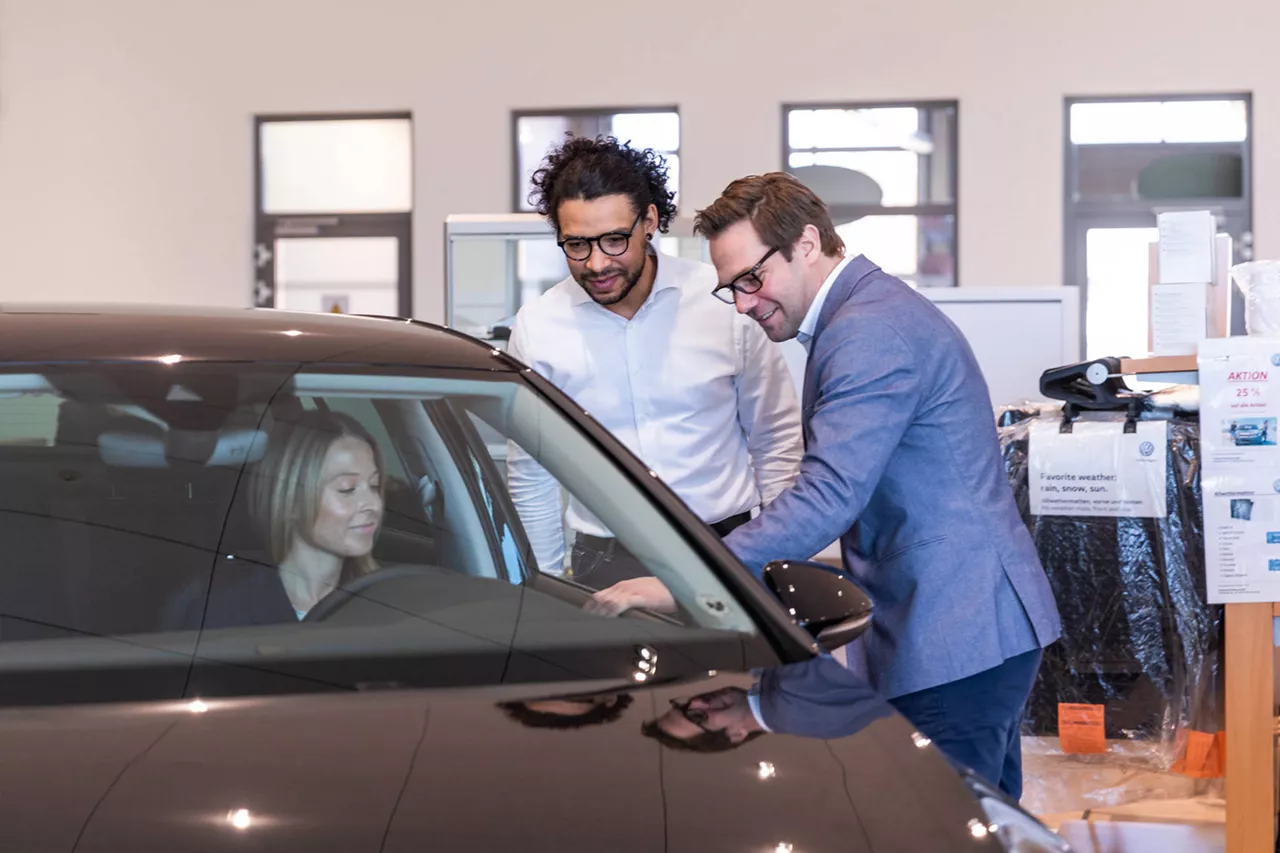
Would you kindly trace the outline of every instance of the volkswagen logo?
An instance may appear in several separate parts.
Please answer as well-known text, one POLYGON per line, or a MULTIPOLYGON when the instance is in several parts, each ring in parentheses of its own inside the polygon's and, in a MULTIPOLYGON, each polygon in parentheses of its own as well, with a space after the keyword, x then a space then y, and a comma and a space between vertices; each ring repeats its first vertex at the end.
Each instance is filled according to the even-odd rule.
POLYGON ((1149 441, 1143 441, 1139 448, 1140 454, 1144 457, 1151 457, 1155 451, 1155 447, 1153 443, 1149 441))
POLYGON ((1280 353, 1276 353, 1271 356, 1271 363, 1275 366, 1280 367, 1280 353))

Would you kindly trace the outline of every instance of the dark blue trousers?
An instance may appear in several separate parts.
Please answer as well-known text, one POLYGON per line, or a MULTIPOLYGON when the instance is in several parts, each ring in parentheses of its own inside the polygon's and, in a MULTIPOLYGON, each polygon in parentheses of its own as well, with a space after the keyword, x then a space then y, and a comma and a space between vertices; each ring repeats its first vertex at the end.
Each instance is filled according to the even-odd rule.
POLYGON ((969 768, 1016 801, 1022 794, 1022 758, 1020 744, 1020 728, 1028 698, 1041 662, 1042 650, 1036 650, 1010 659, 998 666, 970 677, 890 700, 891 704, 954 763, 969 768))

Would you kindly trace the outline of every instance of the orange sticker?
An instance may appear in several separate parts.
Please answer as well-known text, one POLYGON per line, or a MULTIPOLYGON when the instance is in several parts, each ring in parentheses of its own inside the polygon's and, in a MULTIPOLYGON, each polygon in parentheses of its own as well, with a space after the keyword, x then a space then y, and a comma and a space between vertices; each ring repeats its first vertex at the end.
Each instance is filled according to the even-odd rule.
POLYGON ((1178 740, 1180 755, 1172 768, 1174 772, 1194 778, 1219 778, 1223 775, 1225 764, 1225 732, 1211 733, 1196 731, 1179 733, 1178 740))
POLYGON ((1067 754, 1099 754, 1107 751, 1104 720, 1104 705, 1095 705, 1060 703, 1058 707, 1058 724, 1059 736, 1063 752, 1067 754))

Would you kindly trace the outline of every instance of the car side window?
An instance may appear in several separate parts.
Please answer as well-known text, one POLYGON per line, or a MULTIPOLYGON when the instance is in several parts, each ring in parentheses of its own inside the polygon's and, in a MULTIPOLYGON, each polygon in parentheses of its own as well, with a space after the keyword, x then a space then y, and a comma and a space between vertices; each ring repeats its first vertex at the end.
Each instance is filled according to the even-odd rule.
POLYGON ((429 371, 317 370, 186 365, 140 370, 101 367, 73 376, 54 371, 0 379, 0 542, 9 558, 0 570, 0 703, 126 700, 399 686, 426 687, 545 680, 650 678, 657 659, 668 676, 768 664, 777 660, 753 619, 676 527, 602 449, 516 375, 437 375, 429 371), (593 591, 563 572, 540 570, 526 520, 493 454, 508 446, 523 447, 554 484, 600 517, 672 591, 680 612, 604 617, 585 609, 593 591), (55 684, 32 661, 59 661, 65 676, 55 684), (100 677, 77 679, 86 666, 100 677))

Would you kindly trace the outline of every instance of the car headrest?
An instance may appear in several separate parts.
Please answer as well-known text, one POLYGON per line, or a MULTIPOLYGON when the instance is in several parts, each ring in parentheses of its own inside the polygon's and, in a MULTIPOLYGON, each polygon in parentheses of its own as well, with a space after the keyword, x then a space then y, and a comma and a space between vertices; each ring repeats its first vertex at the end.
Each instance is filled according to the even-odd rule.
POLYGON ((264 457, 267 448, 268 436, 265 431, 253 429, 230 429, 219 432, 209 448, 209 437, 193 442, 188 434, 185 441, 175 440, 176 436, 171 434, 168 439, 145 434, 125 432, 103 432, 98 439, 100 457, 105 464, 115 467, 160 469, 169 467, 170 458, 189 461, 209 467, 226 467, 258 462, 264 457))

